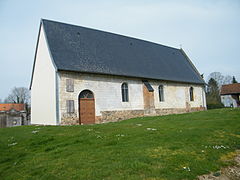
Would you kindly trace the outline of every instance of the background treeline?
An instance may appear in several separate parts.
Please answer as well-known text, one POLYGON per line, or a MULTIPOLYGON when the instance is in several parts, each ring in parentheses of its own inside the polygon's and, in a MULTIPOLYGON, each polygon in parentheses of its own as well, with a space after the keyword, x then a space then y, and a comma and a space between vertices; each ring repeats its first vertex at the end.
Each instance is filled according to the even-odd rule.
MULTIPOLYGON (((206 97, 207 105, 208 109, 219 108, 225 107, 222 105, 220 95, 221 86, 225 84, 238 83, 235 77, 233 76, 228 75, 224 76, 219 72, 212 72, 208 77, 206 81, 207 82, 206 91, 206 97)), ((30 93, 28 89, 24 87, 14 87, 6 98, 3 100, 0 99, 0 103, 23 103, 26 105, 26 109, 29 115, 30 113, 30 93)))
POLYGON ((207 85, 206 89, 206 93, 207 107, 209 109, 221 108, 225 106, 221 103, 220 92, 222 85, 236 83, 238 83, 235 77, 233 76, 228 75, 226 76, 223 75, 219 72, 212 72, 208 77, 207 85))

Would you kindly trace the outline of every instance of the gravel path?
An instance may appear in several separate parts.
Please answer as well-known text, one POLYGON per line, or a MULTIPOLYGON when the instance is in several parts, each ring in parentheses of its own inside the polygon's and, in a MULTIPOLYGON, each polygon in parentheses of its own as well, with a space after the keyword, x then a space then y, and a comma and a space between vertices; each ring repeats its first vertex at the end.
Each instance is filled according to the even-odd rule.
POLYGON ((237 153, 238 155, 233 159, 236 161, 236 165, 234 166, 227 167, 222 169, 218 172, 212 173, 205 175, 200 176, 199 175, 198 180, 240 180, 240 150, 238 150, 237 153))

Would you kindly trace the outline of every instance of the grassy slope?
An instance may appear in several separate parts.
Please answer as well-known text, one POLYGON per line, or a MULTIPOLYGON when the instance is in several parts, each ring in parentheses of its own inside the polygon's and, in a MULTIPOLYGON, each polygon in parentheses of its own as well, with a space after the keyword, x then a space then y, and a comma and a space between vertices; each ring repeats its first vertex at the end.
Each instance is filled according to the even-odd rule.
POLYGON ((225 155, 235 150, 240 148, 240 109, 223 109, 177 115, 171 115, 159 117, 149 117, 132 119, 116 123, 112 123, 97 125, 59 127, 49 126, 36 126, 20 127, 0 129, 0 179, 90 179, 194 179, 198 175, 218 170, 222 166, 228 165, 230 162, 222 161, 225 155), (223 145, 226 149, 222 147, 218 149, 212 146, 219 146, 223 145), (147 130, 147 128, 154 128, 158 130, 147 130), (32 131, 40 131, 36 133, 32 133, 32 131), (16 145, 9 145, 16 142, 16 145))

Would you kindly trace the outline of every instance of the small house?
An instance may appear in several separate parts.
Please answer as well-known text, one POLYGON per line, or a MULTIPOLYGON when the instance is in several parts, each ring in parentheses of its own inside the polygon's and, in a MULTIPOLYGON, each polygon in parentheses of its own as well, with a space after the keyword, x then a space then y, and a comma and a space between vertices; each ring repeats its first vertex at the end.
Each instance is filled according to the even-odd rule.
POLYGON ((11 127, 15 126, 28 125, 27 117, 25 108, 25 104, 5 103, 7 104, 0 104, 0 127, 11 127))
POLYGON ((221 101, 224 105, 226 107, 240 107, 240 83, 233 83, 235 84, 231 84, 223 85, 221 88, 220 94, 221 96, 221 101))

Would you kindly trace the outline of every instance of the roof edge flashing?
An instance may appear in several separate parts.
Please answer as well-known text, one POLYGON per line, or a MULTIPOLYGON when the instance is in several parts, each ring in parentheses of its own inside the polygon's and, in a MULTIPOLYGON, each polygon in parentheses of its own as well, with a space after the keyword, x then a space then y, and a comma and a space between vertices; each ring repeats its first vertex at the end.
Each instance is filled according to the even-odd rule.
POLYGON ((206 84, 205 80, 204 80, 199 72, 193 63, 182 48, 179 49, 182 54, 186 57, 186 59, 192 67, 199 77, 203 82, 204 83, 206 84))
POLYGON ((41 27, 43 27, 43 31, 45 38, 48 50, 50 57, 51 60, 56 72, 58 71, 58 69, 54 60, 51 49, 49 45, 47 33, 46 33, 44 25, 44 21, 42 18, 41 21, 43 26, 41 27))

